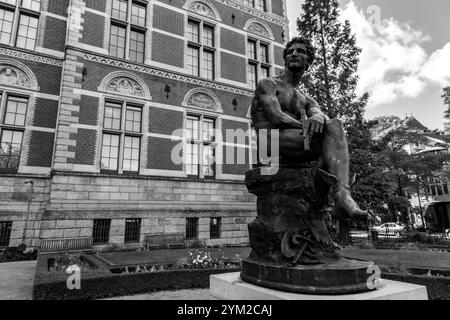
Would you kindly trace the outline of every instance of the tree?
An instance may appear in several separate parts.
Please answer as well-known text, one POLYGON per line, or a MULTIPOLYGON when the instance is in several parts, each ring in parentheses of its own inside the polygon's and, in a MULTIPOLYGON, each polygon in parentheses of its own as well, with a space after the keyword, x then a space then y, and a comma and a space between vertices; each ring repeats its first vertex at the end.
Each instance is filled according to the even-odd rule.
POLYGON ((444 166, 449 161, 450 157, 447 153, 437 154, 430 153, 418 154, 410 154, 406 152, 405 147, 412 144, 421 143, 426 143, 428 139, 422 134, 408 129, 404 127, 399 127, 385 135, 377 144, 378 153, 384 160, 386 166, 396 181, 395 196, 389 199, 388 206, 391 213, 391 218, 398 218, 393 214, 400 211, 403 221, 408 227, 410 224, 409 217, 410 205, 405 194, 405 190, 412 189, 420 196, 421 190, 424 190, 429 193, 428 179, 435 176, 438 177, 443 171, 444 166))
POLYGON ((444 113, 444 118, 450 120, 450 87, 447 87, 443 89, 443 93, 442 97, 444 100, 444 104, 447 108, 447 109, 444 113))
POLYGON ((444 119, 446 119, 448 120, 444 123, 445 127, 445 132, 446 130, 447 134, 450 134, 450 87, 447 87, 443 89, 443 93, 442 97, 444 100, 444 104, 447 108, 447 109, 444 113, 444 119))
MULTIPOLYGON (((324 112, 331 118, 340 118, 346 127, 351 159, 351 165, 352 173, 356 173, 360 177, 370 177, 375 178, 376 172, 368 168, 364 161, 370 159, 370 151, 365 150, 370 143, 371 137, 363 117, 365 109, 369 96, 366 92, 361 98, 357 96, 356 91, 358 80, 357 71, 361 49, 356 46, 356 36, 352 34, 349 21, 339 22, 339 4, 337 0, 306 0, 302 6, 303 12, 297 22, 299 34, 311 40, 317 51, 314 63, 303 77, 302 82, 304 90, 318 102, 324 112)), ((363 192, 373 188, 369 185, 372 181, 360 179, 355 185, 355 199, 361 203, 363 208, 368 208, 379 202, 376 198, 381 195, 372 189, 374 197, 369 200, 363 196, 363 192)), ((340 235, 341 241, 349 240, 348 222, 340 221, 340 235)), ((386 192, 381 197, 386 197, 386 192)))
POLYGON ((342 119, 347 128, 355 119, 363 117, 364 110, 368 97, 367 93, 359 99, 356 94, 356 89, 358 80, 357 71, 361 49, 356 46, 356 37, 352 34, 349 20, 342 23, 338 20, 339 14, 339 4, 337 0, 306 0, 302 7, 303 13, 297 22, 299 34, 310 39, 317 50, 315 62, 303 79, 303 85, 308 94, 315 98, 326 114, 333 118, 338 117, 342 119))

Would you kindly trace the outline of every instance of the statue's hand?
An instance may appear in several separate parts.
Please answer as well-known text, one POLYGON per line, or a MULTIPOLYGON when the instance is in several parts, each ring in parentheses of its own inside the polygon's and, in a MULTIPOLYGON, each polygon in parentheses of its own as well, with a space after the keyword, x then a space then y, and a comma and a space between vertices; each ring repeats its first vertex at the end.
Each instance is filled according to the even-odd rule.
POLYGON ((325 122, 325 117, 319 114, 316 114, 307 120, 307 126, 306 130, 307 130, 309 136, 311 136, 315 133, 322 133, 324 128, 325 122))

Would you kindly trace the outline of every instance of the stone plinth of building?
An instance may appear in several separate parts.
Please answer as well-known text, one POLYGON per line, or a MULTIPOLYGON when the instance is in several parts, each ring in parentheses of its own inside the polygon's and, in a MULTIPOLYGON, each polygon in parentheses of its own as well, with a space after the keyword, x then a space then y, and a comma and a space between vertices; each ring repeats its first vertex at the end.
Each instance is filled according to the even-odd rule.
POLYGON ((210 276, 210 294, 218 299, 227 300, 428 300, 428 294, 425 286, 424 286, 381 279, 381 285, 378 290, 354 294, 329 295, 303 294, 286 292, 262 287, 242 281, 240 277, 240 272, 210 276))

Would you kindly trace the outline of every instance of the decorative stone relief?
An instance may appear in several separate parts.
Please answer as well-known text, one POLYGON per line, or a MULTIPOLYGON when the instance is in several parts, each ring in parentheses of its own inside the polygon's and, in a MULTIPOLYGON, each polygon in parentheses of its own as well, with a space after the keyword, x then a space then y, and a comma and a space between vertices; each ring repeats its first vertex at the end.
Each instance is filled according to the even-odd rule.
POLYGON ((0 84, 12 86, 17 86, 30 88, 32 87, 31 82, 28 76, 22 71, 14 67, 6 65, 7 66, 4 65, 0 66, 0 84))
POLYGON ((209 17, 215 19, 216 19, 216 16, 211 8, 205 4, 201 2, 196 1, 196 2, 191 3, 189 7, 189 10, 197 13, 198 14, 209 17))
POLYGON ((107 86, 106 90, 109 91, 120 94, 132 96, 144 97, 144 91, 143 89, 136 81, 129 78, 124 77, 120 77, 112 80, 107 86))
POLYGON ((188 101, 187 105, 193 107, 200 108, 208 110, 216 111, 217 110, 217 106, 213 98, 212 98, 206 94, 202 93, 196 93, 192 95, 188 101))
POLYGON ((265 37, 270 38, 270 34, 269 33, 266 29, 265 27, 260 24, 255 22, 256 23, 252 23, 248 28, 248 31, 252 33, 258 34, 265 37))

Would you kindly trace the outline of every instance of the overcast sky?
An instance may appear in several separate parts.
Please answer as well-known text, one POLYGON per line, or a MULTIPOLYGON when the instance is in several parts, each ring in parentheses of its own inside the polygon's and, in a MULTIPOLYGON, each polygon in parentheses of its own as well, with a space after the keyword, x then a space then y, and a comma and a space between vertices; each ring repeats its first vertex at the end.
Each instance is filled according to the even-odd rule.
MULTIPOLYGON (((441 96, 442 88, 450 85, 450 0, 435 0, 431 1, 419 0, 341 0, 342 19, 347 19, 351 22, 352 30, 357 35, 357 43, 363 50, 360 59, 359 71, 360 79, 358 90, 360 94, 367 91, 371 94, 371 99, 365 116, 369 119, 383 115, 396 115, 402 117, 411 113, 426 126, 432 129, 443 129, 443 113, 445 109, 441 96)), ((302 0, 287 0, 291 36, 296 34, 295 22, 301 11, 302 0)))

